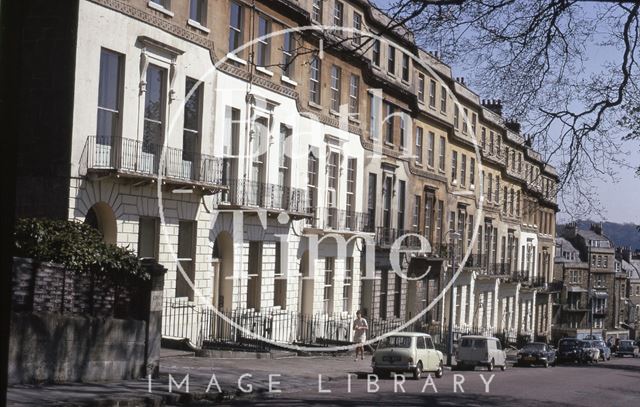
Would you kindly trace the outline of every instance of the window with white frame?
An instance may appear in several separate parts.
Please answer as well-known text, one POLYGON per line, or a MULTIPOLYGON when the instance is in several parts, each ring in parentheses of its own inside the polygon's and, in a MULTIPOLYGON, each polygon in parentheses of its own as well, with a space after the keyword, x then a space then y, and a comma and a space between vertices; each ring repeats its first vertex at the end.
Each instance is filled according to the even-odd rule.
POLYGON ((121 99, 123 84, 121 77, 124 55, 102 48, 100 58, 99 84, 97 110, 97 126, 96 135, 98 144, 111 145, 113 141, 119 134, 121 115, 121 99))
POLYGON ((387 65, 387 69, 389 74, 393 75, 395 74, 396 56, 396 50, 394 46, 390 45, 388 47, 387 65))
POLYGON ((459 128, 459 107, 456 103, 454 106, 454 119, 453 117, 454 123, 454 128, 457 129, 459 128))
POLYGON ((405 115, 401 113, 399 120, 400 140, 400 148, 402 149, 406 148, 406 124, 405 115))
POLYGON ((416 127, 415 148, 416 163, 418 164, 422 164, 423 156, 423 129, 420 127, 416 127))
MULTIPOLYGON (((344 4, 340 1, 336 0, 334 4, 333 19, 333 25, 337 27, 342 27, 344 24, 344 4)), ((336 28, 335 33, 338 34, 342 34, 342 31, 338 28, 336 28)))
POLYGON ((170 10, 171 6, 171 0, 150 0, 151 3, 154 3, 158 5, 167 10, 170 10))
POLYGON ((190 20, 194 21, 203 26, 207 25, 206 24, 207 4, 207 0, 190 0, 190 20))
POLYGON ((342 72, 341 68, 335 65, 332 65, 331 70, 331 109, 336 112, 338 112, 340 108, 341 100, 341 76, 342 72))
POLYGON ((322 23, 322 12, 323 0, 312 0, 312 8, 311 17, 314 22, 318 23, 322 23))
POLYGON ((315 55, 311 57, 310 64, 310 87, 309 89, 311 102, 318 104, 320 104, 321 98, 320 80, 321 68, 321 59, 315 55))
POLYGON ((182 159, 193 163, 200 144, 200 140, 202 93, 202 83, 194 79, 187 77, 185 85, 184 123, 183 132, 183 146, 182 159))
POLYGON ((434 167, 435 159, 435 133, 431 131, 428 132, 427 141, 427 163, 429 167, 434 167))
POLYGON ((283 64, 282 68, 283 72, 283 75, 289 78, 293 78, 294 72, 295 60, 294 56, 295 50, 295 37, 294 33, 290 32, 286 32, 283 36, 283 64))
POLYGON ((393 143, 394 139, 394 133, 395 111, 395 107, 390 103, 385 103, 385 139, 387 143, 393 143))
POLYGON ((327 164, 326 172, 327 176, 327 207, 334 208, 337 206, 337 199, 339 176, 339 153, 334 151, 329 153, 327 164))
POLYGON ((445 170, 445 165, 446 145, 446 140, 444 136, 440 136, 439 157, 439 167, 440 171, 444 172, 445 170))
POLYGON ((323 301, 323 310, 325 314, 329 314, 333 312, 333 282, 335 270, 335 257, 325 257, 324 278, 323 301))
POLYGON ((421 72, 418 76, 418 90, 417 88, 418 96, 418 100, 423 103, 424 103, 425 99, 425 77, 421 72))
POLYGON ((475 135, 476 135, 477 119, 477 115, 474 111, 474 113, 472 113, 471 121, 472 129, 472 134, 475 135))
POLYGON ((359 119, 359 95, 360 81, 359 76, 355 75, 356 74, 351 74, 350 78, 349 87, 349 113, 351 117, 355 119, 359 119))
POLYGON ((436 81, 432 79, 430 79, 429 94, 429 105, 430 107, 435 109, 436 107, 436 81))
POLYGON ((373 42, 372 49, 372 64, 377 67, 380 67, 381 46, 381 43, 379 39, 375 39, 373 42))
POLYGON ((419 216, 421 208, 421 196, 419 195, 415 195, 414 200, 414 208, 412 218, 412 230, 417 233, 419 229, 419 216))
POLYGON ((381 122, 380 121, 380 99, 373 94, 369 92, 369 102, 370 120, 369 124, 370 138, 374 140, 379 139, 380 126, 381 122))
POLYGON ((468 110, 467 108, 463 108, 463 114, 464 112, 462 119, 462 129, 463 133, 467 133, 468 131, 468 121, 469 119, 468 110))
POLYGON ((345 273, 343 283, 343 304, 342 310, 345 312, 349 312, 351 308, 352 289, 354 270, 354 257, 347 257, 345 260, 345 273))
POLYGON ((318 203, 317 195, 318 193, 318 179, 319 163, 317 153, 313 147, 310 147, 308 155, 307 178, 307 190, 308 198, 307 202, 308 208, 314 211, 316 210, 318 203))
POLYGON ((471 157, 470 157, 469 176, 469 184, 470 186, 474 186, 475 184, 475 158, 471 157))
POLYGON ((458 155, 457 151, 452 151, 451 172, 451 179, 452 183, 456 183, 457 181, 457 171, 458 159, 458 155))
POLYGON ((142 148, 145 153, 156 153, 155 145, 162 145, 164 136, 164 119, 166 99, 167 75, 167 70, 151 63, 146 70, 146 84, 144 118, 143 145, 142 148))
MULTIPOLYGON (((292 129, 288 126, 281 123, 280 128, 278 144, 279 146, 279 155, 278 159, 279 165, 278 181, 280 186, 286 188, 290 186, 291 152, 287 150, 291 143, 292 129)), ((286 208, 288 203, 286 202, 287 198, 285 193, 280 193, 280 204, 282 208, 286 208)))
POLYGON ((230 2, 230 12, 229 35, 229 47, 228 51, 233 52, 239 48, 243 45, 243 8, 239 4, 235 2, 230 2))
POLYGON ((410 66, 409 61, 409 57, 408 55, 403 53, 402 56, 402 80, 409 82, 409 68, 410 66))
POLYGON ((347 171, 346 200, 346 225, 348 229, 354 230, 356 225, 355 226, 356 192, 357 166, 357 158, 349 158, 347 161, 347 171))
POLYGON ((361 44, 361 40, 362 34, 361 35, 362 25, 362 15, 354 11, 353 16, 353 42, 356 46, 361 44))
POLYGON ((460 186, 465 186, 466 182, 466 177, 467 173, 466 169, 467 163, 467 157, 464 153, 463 155, 462 153, 461 158, 460 180, 460 186))
POLYGON ((257 48, 256 65, 262 67, 267 67, 270 63, 270 39, 266 37, 270 31, 270 21, 264 16, 260 15, 258 18, 258 33, 257 48))
POLYGON ((493 174, 489 173, 488 176, 487 195, 487 200, 489 201, 493 200, 493 174))

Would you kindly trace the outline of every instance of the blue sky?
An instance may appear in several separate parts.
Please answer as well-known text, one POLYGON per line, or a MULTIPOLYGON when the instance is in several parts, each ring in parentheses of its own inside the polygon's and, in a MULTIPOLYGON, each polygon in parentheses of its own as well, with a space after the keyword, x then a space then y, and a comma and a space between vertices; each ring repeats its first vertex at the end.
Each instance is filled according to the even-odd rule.
MULTIPOLYGON (((635 168, 640 167, 640 140, 624 143, 624 149, 628 152, 627 161, 631 168, 621 167, 617 170, 617 183, 610 180, 601 180, 595 179, 593 183, 597 191, 597 198, 600 202, 603 209, 602 213, 591 213, 590 218, 594 220, 606 220, 614 222, 628 222, 640 224, 640 178, 635 175, 635 168)), ((586 67, 588 72, 600 71, 603 64, 607 61, 620 61, 620 54, 614 50, 603 47, 591 46, 586 67)), ((454 77, 460 76, 473 77, 472 72, 466 72, 452 63, 454 77)), ((393 2, 393 0, 373 0, 379 6, 384 7, 393 2)), ((568 220, 568 214, 562 212, 558 214, 559 223, 568 220)), ((610 136, 619 138, 622 136, 613 134, 610 136)), ((481 97, 491 95, 480 95, 481 97)))

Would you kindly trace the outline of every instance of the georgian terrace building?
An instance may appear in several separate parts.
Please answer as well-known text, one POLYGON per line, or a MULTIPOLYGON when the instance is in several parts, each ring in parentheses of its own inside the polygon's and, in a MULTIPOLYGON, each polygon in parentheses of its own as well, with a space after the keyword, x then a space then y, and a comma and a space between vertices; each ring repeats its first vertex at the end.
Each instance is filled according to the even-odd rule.
MULTIPOLYGON (((40 52, 58 52, 56 63, 45 72, 59 88, 56 112, 47 123, 30 123, 39 141, 37 151, 60 153, 48 164, 23 160, 18 216, 46 215, 90 222, 102 232, 106 241, 128 246, 144 257, 154 257, 168 269, 164 295, 198 307, 207 304, 238 313, 294 313, 348 319, 361 307, 369 318, 402 321, 420 314, 442 289, 467 251, 471 252, 454 287, 453 318, 458 330, 477 328, 531 336, 549 331, 547 312, 536 300, 549 280, 555 213, 555 172, 528 145, 516 125, 503 119, 498 102, 483 102, 437 58, 417 48, 407 31, 386 29, 389 19, 364 1, 120 0, 80 0, 44 10, 66 24, 45 27, 53 33, 40 43, 25 44, 40 52), (427 237, 433 250, 400 256, 401 273, 419 277, 432 265, 431 273, 419 280, 407 280, 392 271, 389 257, 394 240, 408 232, 427 237), (373 259, 373 279, 368 278, 367 259, 373 259), (282 30, 308 26, 316 27, 299 32, 282 30), (327 30, 321 24, 345 28, 327 30), (347 242, 342 252, 340 238, 347 242)), ((449 313, 448 297, 420 319, 428 327, 445 326, 449 313)), ((295 328, 274 339, 288 342, 300 340, 295 328)), ((34 82, 35 96, 52 97, 45 85, 34 82)), ((187 333, 196 342, 202 327, 191 324, 187 333)), ((416 250, 416 239, 403 239, 402 248, 416 250)), ((46 65, 31 66, 28 73, 43 74, 46 65)), ((342 337, 349 340, 348 321, 342 337)))

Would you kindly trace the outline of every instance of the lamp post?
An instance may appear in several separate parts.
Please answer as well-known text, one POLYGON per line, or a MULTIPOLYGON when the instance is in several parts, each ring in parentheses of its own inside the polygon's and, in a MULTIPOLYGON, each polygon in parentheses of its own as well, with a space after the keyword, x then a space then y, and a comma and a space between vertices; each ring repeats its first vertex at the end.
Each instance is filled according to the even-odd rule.
MULTIPOLYGON (((453 284, 450 288, 449 299, 448 328, 447 353, 447 365, 450 366, 452 365, 453 340, 453 309, 454 305, 453 284)), ((447 234, 452 233, 450 234, 452 251, 451 249, 451 267, 449 279, 449 282, 453 281, 453 276, 455 272, 455 252, 456 248, 455 246, 456 240, 460 238, 461 234, 453 230, 448 230, 447 234)))

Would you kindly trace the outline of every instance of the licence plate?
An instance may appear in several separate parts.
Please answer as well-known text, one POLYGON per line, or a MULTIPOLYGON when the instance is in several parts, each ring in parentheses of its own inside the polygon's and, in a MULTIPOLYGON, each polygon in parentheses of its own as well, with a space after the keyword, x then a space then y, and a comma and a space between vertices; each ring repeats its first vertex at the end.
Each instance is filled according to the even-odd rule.
POLYGON ((382 360, 388 362, 393 362, 400 361, 400 357, 398 356, 383 356, 382 360))
POLYGON ((535 361, 536 358, 532 356, 529 356, 525 358, 525 360, 530 361, 535 361))

